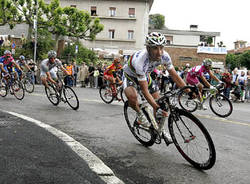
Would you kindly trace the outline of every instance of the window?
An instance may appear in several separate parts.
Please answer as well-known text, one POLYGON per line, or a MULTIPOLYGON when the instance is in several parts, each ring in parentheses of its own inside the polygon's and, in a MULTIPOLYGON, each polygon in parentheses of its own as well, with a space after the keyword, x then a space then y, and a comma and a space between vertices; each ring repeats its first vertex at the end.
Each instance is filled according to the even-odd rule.
POLYGON ((109 32, 109 37, 110 39, 114 39, 115 30, 114 29, 110 29, 109 32))
POLYGON ((97 13, 96 6, 91 6, 91 16, 97 16, 97 13))
POLYGON ((70 7, 76 8, 76 5, 70 5, 70 7))
POLYGON ((128 39, 130 40, 134 39, 134 31, 132 30, 128 30, 128 39))
POLYGON ((134 18, 135 16, 135 8, 129 8, 129 16, 130 18, 134 18))
POLYGON ((109 11, 110 16, 115 16, 116 14, 116 8, 115 7, 111 7, 110 6, 109 11))
POLYGON ((168 45, 174 44, 173 43, 173 36, 166 36, 167 44, 168 45))

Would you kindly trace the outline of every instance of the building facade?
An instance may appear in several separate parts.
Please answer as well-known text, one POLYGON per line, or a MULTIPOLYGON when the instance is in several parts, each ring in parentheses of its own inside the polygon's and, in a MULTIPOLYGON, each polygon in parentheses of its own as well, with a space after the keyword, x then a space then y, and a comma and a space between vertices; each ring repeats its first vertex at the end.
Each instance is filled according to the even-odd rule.
MULTIPOLYGON (((144 46, 145 36, 148 32, 148 28, 149 12, 153 3, 153 0, 60 0, 60 5, 63 7, 67 6, 71 7, 75 7, 81 10, 85 10, 89 12, 93 18, 97 17, 100 19, 100 23, 104 25, 104 30, 97 34, 95 41, 81 40, 87 48, 100 49, 106 50, 113 53, 117 53, 119 52, 125 55, 131 55, 135 50, 142 49, 144 46)), ((51 1, 47 0, 46 3, 51 1)))

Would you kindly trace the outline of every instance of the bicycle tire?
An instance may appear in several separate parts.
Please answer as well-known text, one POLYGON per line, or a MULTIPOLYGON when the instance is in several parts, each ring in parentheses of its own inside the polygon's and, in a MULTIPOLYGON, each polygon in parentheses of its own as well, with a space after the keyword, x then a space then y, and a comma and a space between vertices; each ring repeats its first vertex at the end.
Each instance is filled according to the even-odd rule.
POLYGON ((50 84, 48 84, 49 88, 49 90, 46 86, 45 89, 46 95, 49 100, 53 105, 57 106, 59 103, 60 102, 58 94, 54 86, 50 84))
POLYGON ((182 109, 176 108, 175 113, 170 114, 168 123, 170 134, 175 145, 177 149, 184 158, 197 169, 205 170, 210 169, 214 166, 216 159, 216 153, 213 141, 209 133, 203 124, 195 116, 188 112, 182 109), (200 140, 204 141, 203 145, 198 145, 200 140), (184 128, 181 133, 180 130, 181 128, 184 128), (196 127, 197 131, 194 131, 196 127), (204 153, 204 155, 201 154, 204 153))
POLYGON ((72 88, 68 86, 64 86, 63 91, 64 96, 66 100, 66 101, 70 107, 74 110, 77 110, 79 107, 79 102, 78 98, 76 94, 72 88), (72 99, 72 97, 76 100, 74 100, 75 102, 75 104, 72 103, 74 102, 71 103, 70 99, 72 99), (70 92, 68 91, 70 91, 71 95, 71 96, 68 96, 69 93, 67 95, 66 91, 70 92))
POLYGON ((2 82, 1 80, 0 89, 0 96, 2 97, 6 97, 8 93, 8 88, 3 80, 2 82))
POLYGON ((24 84, 24 88, 26 92, 30 93, 34 92, 34 85, 32 81, 28 79, 24 79, 23 84, 24 84))
POLYGON ((209 103, 209 105, 213 113, 220 117, 226 117, 230 116, 233 110, 233 106, 230 100, 225 96, 221 94, 216 94, 216 95, 211 97, 209 103), (219 109, 216 109, 215 107, 216 103, 218 105, 219 109), (221 111, 225 111, 226 112, 222 114, 221 111), (224 104, 226 105, 223 105, 224 104))
POLYGON ((11 88, 12 88, 13 94, 16 98, 16 99, 21 100, 23 99, 25 95, 25 91, 23 85, 24 84, 20 81, 16 80, 12 83, 11 88))
POLYGON ((126 95, 124 93, 123 87, 120 91, 120 95, 123 102, 125 103, 127 100, 126 95))
POLYGON ((136 116, 132 116, 132 118, 128 117, 131 115, 130 112, 131 109, 131 113, 137 113, 129 105, 127 100, 124 104, 124 113, 125 119, 129 128, 129 129, 134 136, 143 146, 147 147, 151 146, 155 143, 157 136, 157 134, 152 130, 154 129, 150 128, 147 130, 141 127, 140 128, 136 122, 136 116), (145 136, 149 136, 148 137, 144 137, 145 136), (143 138, 144 138, 146 139, 144 140, 143 138))
POLYGON ((114 97, 113 97, 111 88, 107 85, 102 85, 104 86, 100 87, 99 92, 101 98, 105 103, 110 104, 114 99, 114 97), (109 100, 108 97, 111 97, 109 100))
POLYGON ((189 112, 193 112, 197 110, 198 106, 198 105, 194 100, 196 99, 191 99, 189 94, 186 92, 184 91, 189 89, 190 91, 195 93, 195 87, 191 86, 187 86, 183 87, 179 92, 178 95, 178 102, 181 108, 189 112))

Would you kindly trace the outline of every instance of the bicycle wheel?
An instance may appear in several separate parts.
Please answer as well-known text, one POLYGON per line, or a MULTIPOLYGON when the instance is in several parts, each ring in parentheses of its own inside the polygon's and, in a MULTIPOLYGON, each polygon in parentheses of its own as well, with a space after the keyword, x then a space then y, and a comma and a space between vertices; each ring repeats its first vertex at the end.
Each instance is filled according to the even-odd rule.
POLYGON ((227 116, 231 115, 232 111, 233 111, 233 107, 231 101, 225 96, 221 94, 216 94, 216 95, 211 97, 209 103, 210 109, 211 107, 212 112, 218 116, 223 117, 229 117, 227 116))
POLYGON ((23 99, 25 95, 25 91, 23 85, 21 81, 16 80, 12 83, 11 87, 14 95, 18 100, 22 100, 23 99))
POLYGON ((45 89, 46 95, 49 100, 52 104, 56 106, 57 105, 58 105, 60 101, 59 98, 58 94, 54 86, 50 84, 48 84, 48 89, 46 86, 45 89))
POLYGON ((184 87, 179 91, 178 98, 179 106, 180 104, 181 108, 189 112, 194 112, 198 107, 198 105, 196 101, 194 100, 197 99, 192 97, 192 92, 194 92, 195 94, 195 87, 190 86, 186 86, 184 87), (186 90, 190 90, 191 92, 186 92, 186 90))
POLYGON ((77 110, 79 107, 79 102, 78 98, 76 94, 72 88, 68 86, 64 86, 63 91, 64 96, 66 100, 66 101, 70 107, 74 110, 77 110))
POLYGON ((101 98, 104 102, 108 104, 112 102, 114 99, 113 95, 112 94, 112 89, 107 85, 102 85, 104 86, 100 87, 99 92, 101 98))
POLYGON ((123 102, 125 103, 127 100, 127 98, 124 92, 123 87, 120 91, 120 95, 123 102))
POLYGON ((175 113, 170 114, 169 121, 169 128, 170 134, 175 145, 177 149, 184 158, 195 167, 199 169, 206 170, 211 168, 214 166, 216 159, 216 153, 214 145, 212 140, 207 130, 200 121, 200 120, 190 113, 184 110, 177 108, 175 113))
POLYGON ((157 136, 151 128, 147 129, 142 127, 137 124, 137 118, 136 111, 132 108, 129 105, 127 100, 124 104, 124 113, 125 119, 129 128, 129 129, 136 139, 143 145, 147 147, 151 146, 155 143, 157 136))
POLYGON ((4 97, 7 96, 8 92, 8 88, 3 80, 0 80, 0 96, 4 97))
POLYGON ((28 79, 24 79, 23 83, 24 85, 25 91, 29 92, 27 93, 32 93, 34 90, 34 85, 32 81, 28 79))

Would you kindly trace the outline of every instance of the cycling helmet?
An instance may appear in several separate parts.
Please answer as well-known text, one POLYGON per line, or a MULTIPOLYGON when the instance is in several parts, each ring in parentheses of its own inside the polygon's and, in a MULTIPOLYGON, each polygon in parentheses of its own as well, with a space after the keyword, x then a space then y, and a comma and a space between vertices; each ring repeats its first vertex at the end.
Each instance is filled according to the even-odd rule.
POLYGON ((203 60, 203 65, 206 66, 212 66, 212 60, 208 58, 207 58, 203 60))
POLYGON ((151 32, 153 33, 149 33, 146 37, 145 44, 147 46, 165 46, 167 42, 165 36, 161 33, 155 32, 151 32))
POLYGON ((21 60, 25 60, 25 56, 22 55, 18 58, 21 60))
POLYGON ((9 50, 5 50, 4 53, 4 55, 11 55, 11 52, 9 50))
POLYGON ((54 50, 50 50, 48 53, 48 58, 54 58, 52 57, 56 58, 57 54, 54 50))

